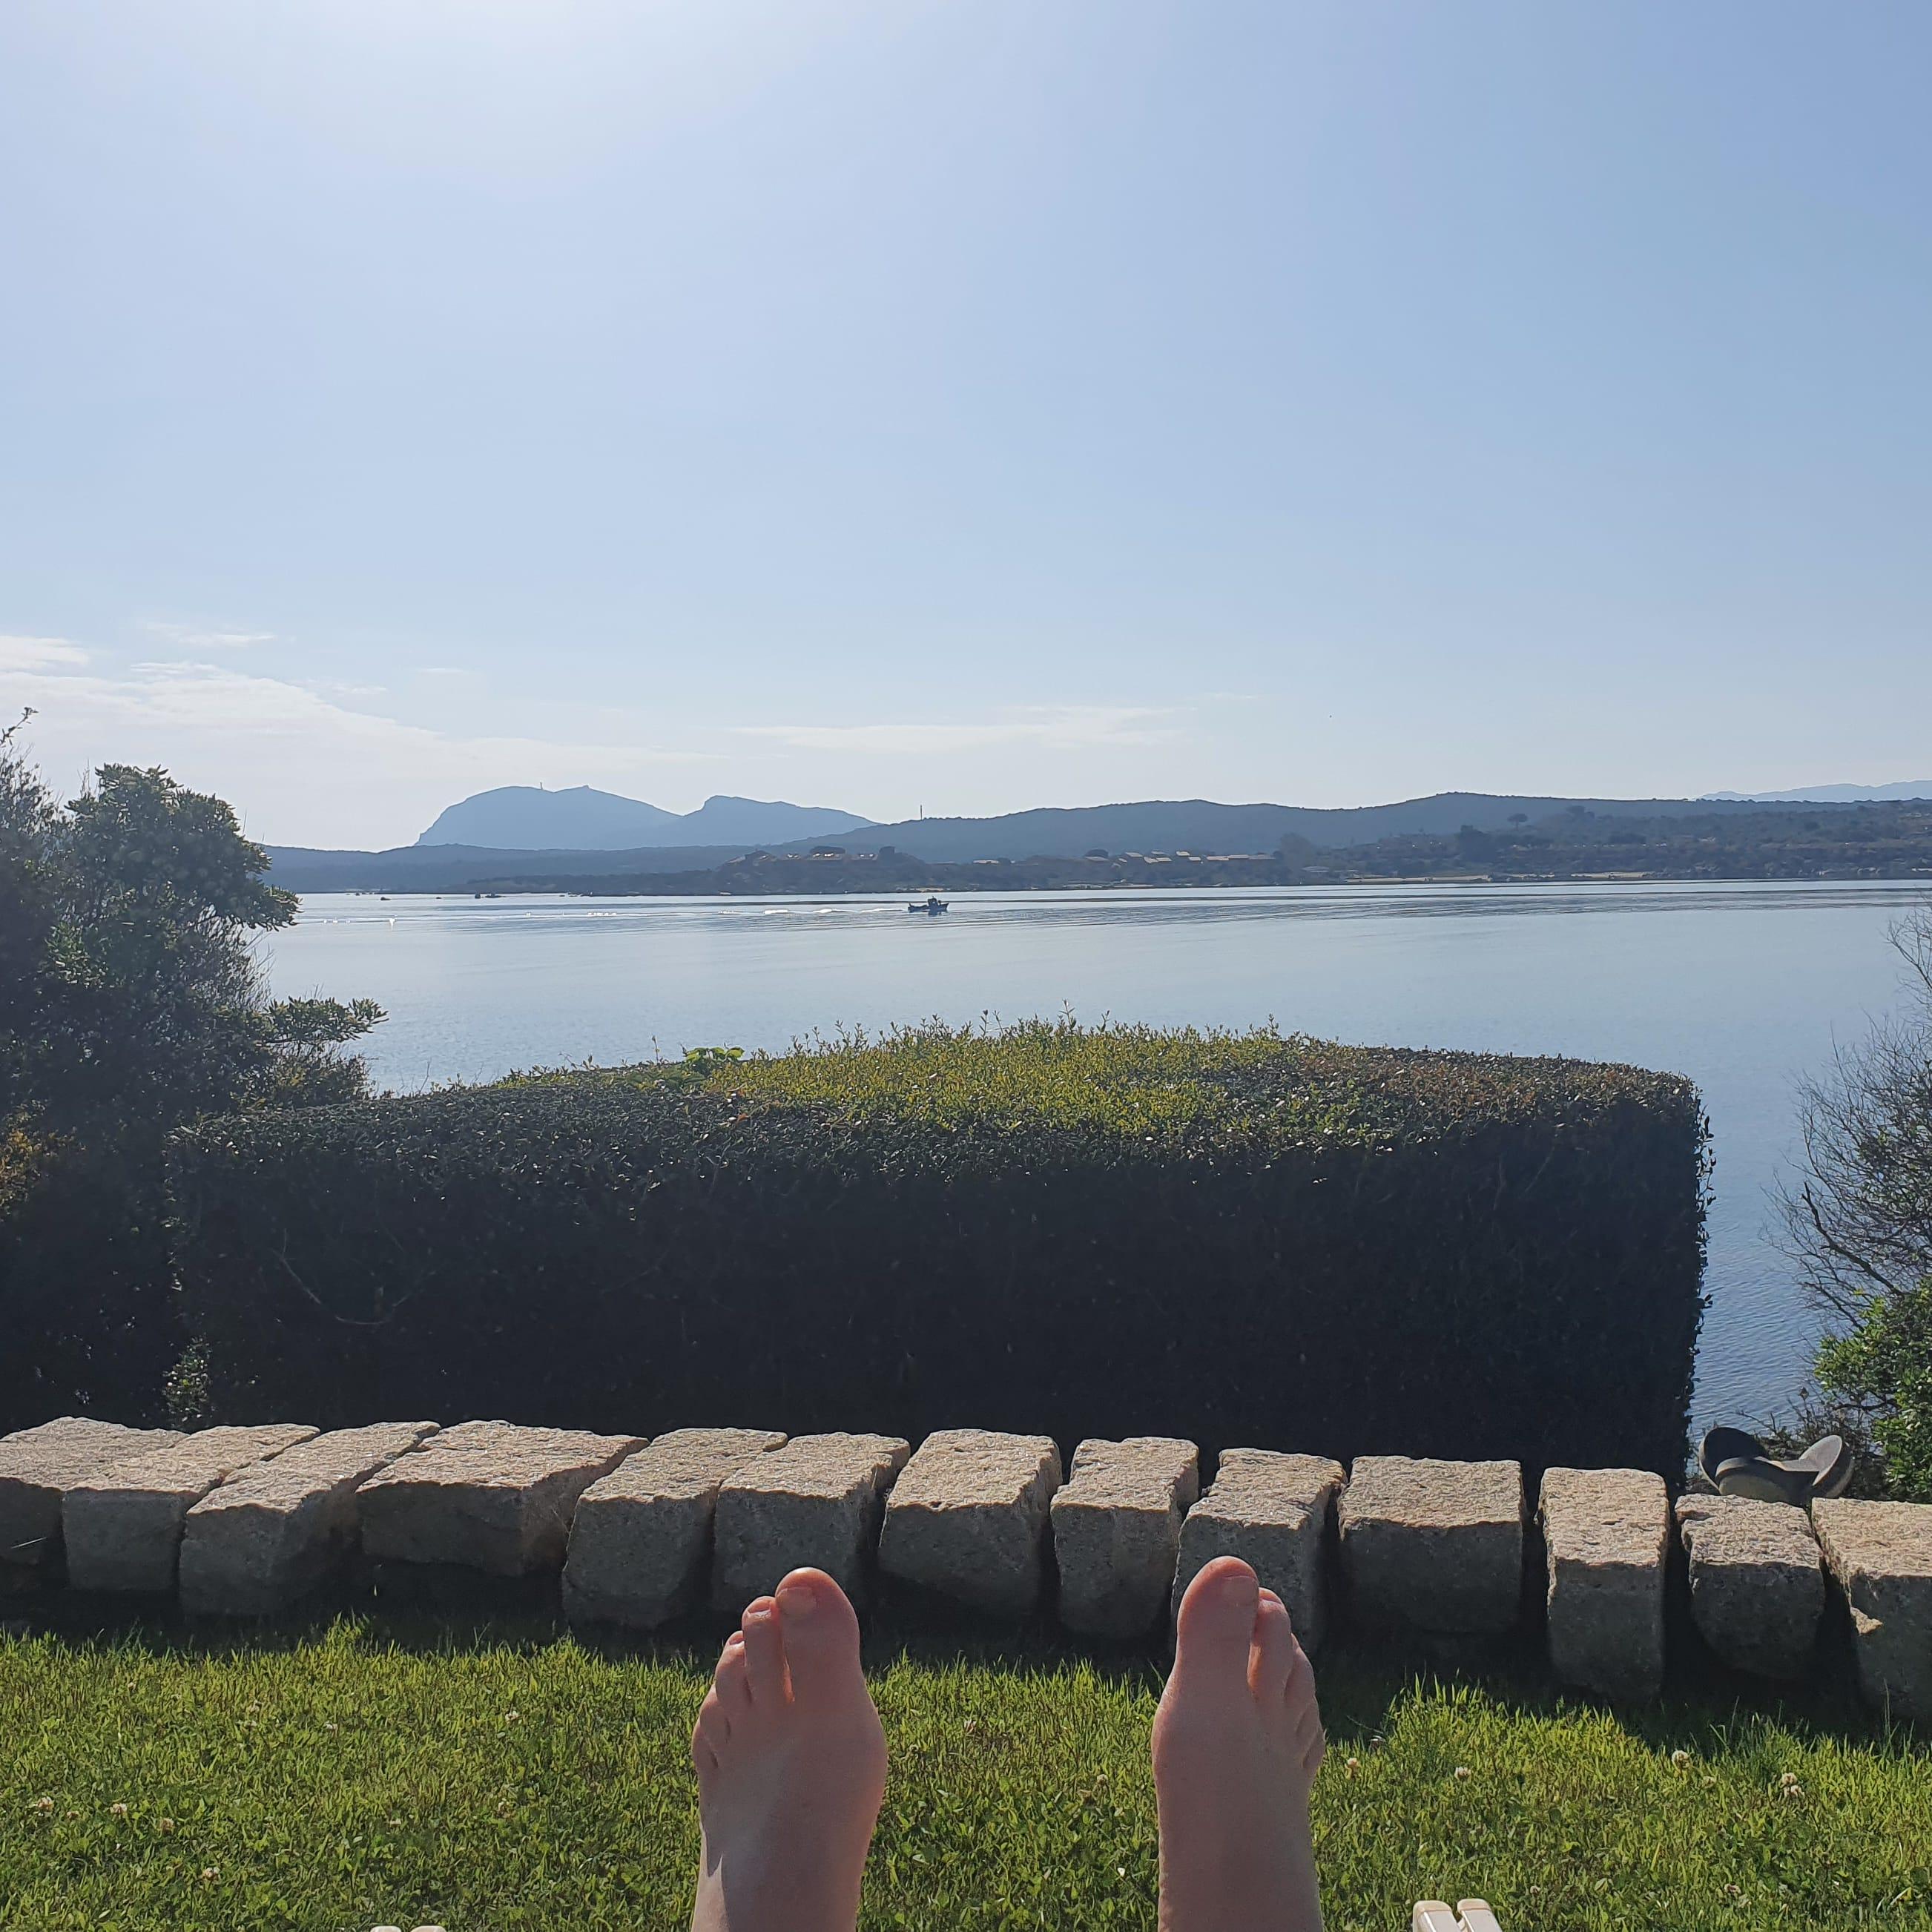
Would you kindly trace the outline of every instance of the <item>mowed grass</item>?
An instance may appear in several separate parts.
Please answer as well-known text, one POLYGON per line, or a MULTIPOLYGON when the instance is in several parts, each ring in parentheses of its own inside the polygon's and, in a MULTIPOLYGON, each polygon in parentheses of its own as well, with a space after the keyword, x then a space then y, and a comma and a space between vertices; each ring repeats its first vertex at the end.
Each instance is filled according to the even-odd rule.
MULTIPOLYGON (((436 1924, 456 1932, 602 1932, 684 1924, 698 1840, 686 1739, 707 1674, 698 1655, 609 1656, 572 1642, 496 1637, 419 1649, 349 1622, 283 1644, 206 1647, 40 1635, 0 1639, 0 1924, 8 1932, 208 1928, 344 1932, 436 1924)), ((1509 1932, 1932 1925, 1932 1755, 1923 1739, 1682 1702, 1633 1724, 1526 1688, 1380 1677, 1343 1658, 1322 1665, 1332 1750, 1316 1794, 1316 1841, 1332 1932, 1399 1932, 1418 1896, 1487 1896, 1509 1932)), ((864 1924, 875 1928, 1154 1928, 1157 1862, 1148 1742, 1159 1678, 1148 1668, 1105 1672, 1086 1662, 916 1662, 901 1655, 874 1672, 893 1767, 868 1883, 864 1924)))

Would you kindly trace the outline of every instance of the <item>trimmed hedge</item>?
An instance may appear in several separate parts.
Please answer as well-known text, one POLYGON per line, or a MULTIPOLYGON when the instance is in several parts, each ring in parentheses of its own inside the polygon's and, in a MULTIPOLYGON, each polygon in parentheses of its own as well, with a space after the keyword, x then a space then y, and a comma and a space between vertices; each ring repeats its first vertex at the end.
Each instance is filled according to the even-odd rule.
POLYGON ((0 1434, 79 1412, 142 1424, 165 1419, 166 1376, 184 1350, 178 1298, 171 1291, 159 1139, 150 1134, 144 1144, 82 1148, 55 1138, 36 1142, 18 1130, 0 1135, 0 1434))
POLYGON ((1695 1088, 1680 1078, 1584 1063, 1348 1048, 1265 1033, 1237 1036, 1064 1024, 979 1034, 934 1028, 767 1058, 565 1076, 200 1125, 177 1135, 170 1155, 176 1265, 189 1328, 206 1344, 217 1417, 347 1424, 390 1415, 476 1416, 647 1432, 727 1420, 803 1432, 853 1427, 920 1436, 953 1425, 1112 1436, 1152 1431, 1333 1454, 1401 1451, 1682 1471, 1701 1295, 1705 1126, 1695 1088))

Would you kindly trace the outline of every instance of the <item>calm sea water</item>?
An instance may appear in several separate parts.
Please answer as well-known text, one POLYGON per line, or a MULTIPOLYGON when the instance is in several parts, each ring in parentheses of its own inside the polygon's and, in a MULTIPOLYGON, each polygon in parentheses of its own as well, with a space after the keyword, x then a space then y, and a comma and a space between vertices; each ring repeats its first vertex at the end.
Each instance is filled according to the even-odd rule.
POLYGON ((398 1090, 588 1060, 615 1064, 707 1044, 779 1049, 802 1035, 940 1016, 953 1022, 1073 1012, 1082 1018, 1243 1026, 1262 1022, 1347 1041, 1600 1058, 1688 1074, 1705 1095, 1716 1153, 1707 1319, 1698 1375, 1700 1422, 1757 1418, 1789 1402, 1802 1381, 1813 1326, 1775 1242, 1768 1190, 1795 1148, 1796 1078, 1823 1068, 1899 997, 1887 929, 1924 889, 1888 884, 1736 884, 1500 888, 1449 886, 961 896, 943 919, 909 918, 901 900, 766 901, 312 896, 271 952, 278 992, 374 997, 391 1015, 368 1046, 378 1079, 398 1090))

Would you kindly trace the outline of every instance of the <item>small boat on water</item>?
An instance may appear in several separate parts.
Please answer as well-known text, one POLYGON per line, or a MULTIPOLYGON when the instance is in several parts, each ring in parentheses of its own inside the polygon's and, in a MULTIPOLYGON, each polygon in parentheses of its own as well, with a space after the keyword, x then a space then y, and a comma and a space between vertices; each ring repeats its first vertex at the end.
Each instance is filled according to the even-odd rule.
POLYGON ((923 914, 936 916, 949 910, 949 903, 934 896, 930 896, 922 902, 914 902, 908 904, 907 910, 909 914, 923 914))

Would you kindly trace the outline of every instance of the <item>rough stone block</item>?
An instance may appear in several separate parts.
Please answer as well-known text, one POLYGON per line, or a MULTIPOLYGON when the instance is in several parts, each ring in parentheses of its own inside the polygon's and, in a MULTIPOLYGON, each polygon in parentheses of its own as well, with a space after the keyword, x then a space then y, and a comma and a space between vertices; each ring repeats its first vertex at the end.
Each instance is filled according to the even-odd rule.
POLYGON ((1242 1558, 1254 1568, 1262 1584, 1281 1597, 1304 1649, 1312 1652, 1320 1645, 1326 1628, 1325 1538, 1332 1506, 1346 1480, 1341 1465, 1325 1457, 1237 1448, 1220 1454, 1214 1482, 1188 1513, 1182 1528, 1171 1602, 1175 1611, 1188 1584, 1210 1558, 1224 1554, 1242 1558))
POLYGON ((1862 1694, 1874 1706, 1888 1706, 1895 1715, 1932 1721, 1932 1505, 1838 1498, 1814 1503, 1811 1518, 1831 1574, 1848 1602, 1853 1630, 1854 1651, 1862 1694))
POLYGON ((370 1478, 357 1493, 364 1552, 370 1558, 424 1564, 451 1564, 500 1576, 520 1576, 561 1566, 572 1514, 583 1492, 643 1444, 644 1438, 478 1420, 444 1430, 370 1478))
POLYGON ((250 1466, 208 1492, 187 1513, 178 1562, 182 1607, 190 1615, 266 1616, 286 1607, 324 1577, 356 1541, 360 1522, 356 1492, 363 1481, 436 1432, 434 1423, 404 1421, 330 1432, 291 1448, 267 1462, 250 1466))
POLYGON ((62 1514, 69 1582, 76 1589, 158 1594, 173 1588, 184 1520, 192 1505, 238 1470, 269 1459, 317 1434, 307 1425, 279 1424, 248 1427, 221 1426, 201 1430, 160 1450, 140 1455, 67 1491, 62 1514))
POLYGON ((1664 1673, 1665 1565, 1671 1536, 1671 1507, 1665 1485, 1654 1473, 1627 1469, 1580 1470, 1558 1468, 1544 1473, 1539 1508, 1547 1553, 1547 1626, 1552 1668, 1559 1680, 1610 1697, 1634 1700, 1653 1698, 1660 1692, 1664 1673))
POLYGON ((650 1629, 694 1606, 698 1601, 710 1552, 718 1492, 725 1480, 752 1460, 782 1447, 786 1438, 780 1433, 740 1429, 687 1429, 670 1432, 633 1455, 584 1492, 572 1522, 562 1580, 563 1608, 573 1622, 603 1622, 650 1629))
POLYGON ((1805 1511, 1796 1507, 1747 1498, 1699 1494, 1679 1498, 1676 1513, 1688 1556, 1692 1617, 1708 1646, 1722 1661, 1736 1668, 1768 1677, 1792 1679, 1807 1674, 1826 1597, 1820 1550, 1805 1511))
POLYGON ((1022 1616, 1035 1606, 1042 1579, 1042 1546, 1050 1503, 1063 1478, 1059 1450, 1050 1437, 952 1429, 928 1435, 901 1472, 886 1503, 878 1551, 882 1571, 995 1613, 1022 1616))
POLYGON ((1508 1631, 1518 1620, 1522 1586, 1523 1492, 1520 1466, 1514 1461, 1458 1462, 1380 1455, 1357 1459, 1339 1510, 1342 1562, 1354 1607, 1366 1621, 1443 1634, 1492 1634, 1508 1631))
POLYGON ((1058 1610, 1068 1629, 1097 1636, 1128 1640, 1148 1633, 1168 1602, 1179 1550, 1183 1516, 1198 1496, 1198 1451, 1195 1444, 1177 1438, 1144 1436, 1118 1441, 1090 1438, 1076 1448, 1067 1484, 1052 1496, 1050 1514, 1060 1582, 1058 1610))
POLYGON ((815 1566, 830 1574, 856 1603, 864 1594, 866 1560, 878 1538, 884 1492, 908 1459, 909 1444, 902 1439, 869 1434, 830 1433, 797 1438, 736 1472, 719 1487, 715 1524, 712 1601, 719 1612, 734 1615, 753 1598, 770 1592, 793 1568, 815 1566))
POLYGON ((65 1417, 0 1438, 0 1568, 34 1569, 45 1562, 60 1546, 62 1499, 68 1490, 141 1454, 158 1450, 183 1439, 177 1431, 133 1428, 77 1417, 65 1417))

